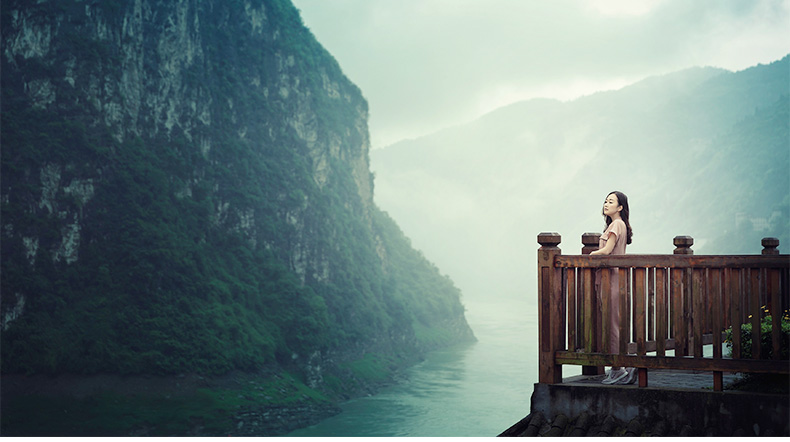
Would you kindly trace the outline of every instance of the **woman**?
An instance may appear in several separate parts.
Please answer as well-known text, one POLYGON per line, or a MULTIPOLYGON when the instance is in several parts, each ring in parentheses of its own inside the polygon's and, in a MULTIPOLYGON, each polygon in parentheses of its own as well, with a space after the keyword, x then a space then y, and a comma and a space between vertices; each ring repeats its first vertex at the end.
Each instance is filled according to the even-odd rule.
MULTIPOLYGON (((625 255, 626 245, 631 243, 632 231, 629 221, 629 207, 626 195, 618 191, 614 191, 607 196, 603 206, 603 213, 606 223, 606 228, 599 241, 599 249, 591 253, 591 255, 625 255)), ((596 275, 596 288, 599 296, 610 296, 611 314, 609 332, 609 353, 614 354, 619 354, 620 311, 619 307, 619 273, 617 268, 612 268, 610 280, 610 289, 609 293, 602 293, 600 285, 600 271, 596 275)), ((623 384, 635 382, 635 369, 631 368, 627 369, 613 366, 602 383, 607 384, 623 384)))

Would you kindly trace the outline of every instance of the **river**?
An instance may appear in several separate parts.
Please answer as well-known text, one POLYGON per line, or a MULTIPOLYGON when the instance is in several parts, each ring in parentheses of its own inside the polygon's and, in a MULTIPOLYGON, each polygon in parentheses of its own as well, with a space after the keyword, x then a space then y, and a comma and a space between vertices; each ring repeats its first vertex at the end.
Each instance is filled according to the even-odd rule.
POLYGON ((462 436, 484 437, 497 435, 527 415, 534 383, 537 382, 537 315, 535 299, 487 301, 466 301, 467 319, 479 342, 433 352, 421 363, 407 370, 405 380, 374 395, 349 401, 341 405, 342 412, 313 426, 297 430, 287 435, 300 437, 317 436, 417 437, 462 436))

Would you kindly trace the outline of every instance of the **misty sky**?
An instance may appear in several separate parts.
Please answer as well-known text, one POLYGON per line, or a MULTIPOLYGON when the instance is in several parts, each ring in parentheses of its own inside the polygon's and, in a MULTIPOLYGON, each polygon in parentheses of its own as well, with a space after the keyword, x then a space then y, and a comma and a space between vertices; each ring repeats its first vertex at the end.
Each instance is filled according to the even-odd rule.
POLYGON ((790 0, 638 0, 293 0, 308 28, 337 59, 346 75, 360 87, 370 106, 369 124, 373 148, 381 148, 405 138, 412 138, 473 119, 500 106, 529 98, 544 97, 568 100, 600 90, 616 89, 651 75, 662 74, 694 66, 714 66, 736 71, 761 63, 767 64, 790 53, 790 0))

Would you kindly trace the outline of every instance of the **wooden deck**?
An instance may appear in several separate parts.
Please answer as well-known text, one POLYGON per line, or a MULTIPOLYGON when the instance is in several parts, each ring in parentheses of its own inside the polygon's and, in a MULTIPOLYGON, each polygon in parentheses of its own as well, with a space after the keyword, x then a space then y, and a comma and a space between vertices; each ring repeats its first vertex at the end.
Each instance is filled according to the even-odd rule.
MULTIPOLYGON (((787 353, 787 342, 781 333, 781 320, 773 321, 771 331, 772 347, 763 349, 759 346, 747 347, 747 341, 760 342, 761 321, 774 312, 780 319, 790 304, 788 276, 790 272, 790 256, 778 254, 778 239, 764 238, 762 255, 693 255, 691 237, 675 237, 676 249, 672 255, 631 255, 609 256, 563 255, 559 247, 561 236, 555 233, 541 233, 538 237, 539 347, 539 383, 561 384, 561 365, 583 365, 583 375, 601 375, 605 366, 637 367, 640 387, 648 387, 648 373, 663 370, 701 370, 711 372, 714 390, 721 391, 725 372, 790 374, 790 364, 780 356, 787 353), (609 354, 609 320, 601 320, 617 310, 620 316, 618 354, 609 354), (619 302, 614 306, 608 293, 611 278, 619 277, 619 302), (731 358, 722 351, 723 333, 728 329, 732 331, 731 358), (753 332, 742 343, 741 328, 750 323, 753 332), (706 356, 703 347, 711 344, 712 354, 706 356), (606 293, 597 293, 596 278, 606 293)), ((585 234, 583 252, 589 253, 596 239, 596 234, 585 234)))
MULTIPOLYGON (((713 391, 713 379, 709 371, 697 370, 658 370, 650 374, 650 388, 656 388, 698 390, 708 390, 713 391)), ((605 388, 611 387, 600 383, 606 375, 579 375, 563 379, 563 384, 570 384, 584 386, 596 386, 600 385, 605 388)), ((723 376, 724 390, 730 385, 742 379, 743 375, 739 373, 725 373, 723 376)), ((639 388, 637 383, 629 385, 616 385, 613 387, 624 388, 639 388)))
POLYGON ((582 255, 563 255, 559 247, 562 238, 557 233, 538 234, 539 378, 532 395, 530 414, 500 435, 505 436, 603 436, 607 435, 658 436, 790 436, 790 393, 790 363, 787 359, 788 344, 777 320, 772 322, 770 347, 748 345, 761 340, 761 322, 773 312, 778 319, 790 312, 790 256, 778 254, 778 239, 764 238, 762 255, 720 255, 694 256, 691 237, 676 237, 673 255, 585 256, 597 248, 599 234, 584 234, 582 255), (745 373, 778 376, 780 386, 773 392, 740 391, 728 387, 745 373), (602 385, 606 365, 638 368, 638 382, 631 385, 602 385), (620 310, 619 353, 609 355, 608 317, 614 308, 620 310), (616 271, 620 280, 617 306, 596 291, 596 275, 605 289, 616 271), (562 365, 582 365, 582 375, 562 379, 562 365), (753 332, 742 337, 743 324, 750 324, 753 332), (733 337, 728 346, 724 341, 728 329, 733 337))

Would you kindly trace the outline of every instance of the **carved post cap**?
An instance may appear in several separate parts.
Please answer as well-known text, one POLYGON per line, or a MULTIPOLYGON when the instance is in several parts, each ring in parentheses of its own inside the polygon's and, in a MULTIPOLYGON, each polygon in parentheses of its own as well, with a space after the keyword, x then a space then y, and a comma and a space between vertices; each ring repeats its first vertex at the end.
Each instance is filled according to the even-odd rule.
POLYGON ((599 240, 602 233, 594 232, 589 232, 582 234, 581 240, 583 245, 582 250, 582 254, 589 254, 593 251, 598 249, 599 245, 599 240))
POLYGON ((543 232, 538 235, 537 239, 539 244, 543 247, 557 247, 561 242, 561 234, 554 232, 543 232))
POLYGON ((593 232, 588 232, 583 234, 581 240, 583 245, 588 246, 593 246, 597 247, 598 246, 601 233, 593 232))
POLYGON ((779 255, 778 245, 779 247, 779 239, 772 237, 767 237, 762 239, 761 243, 763 247, 762 254, 765 255, 779 255))
POLYGON ((672 252, 675 254, 693 254, 693 250, 691 248, 694 242, 693 237, 689 236, 677 236, 673 239, 673 243, 677 248, 672 252))

